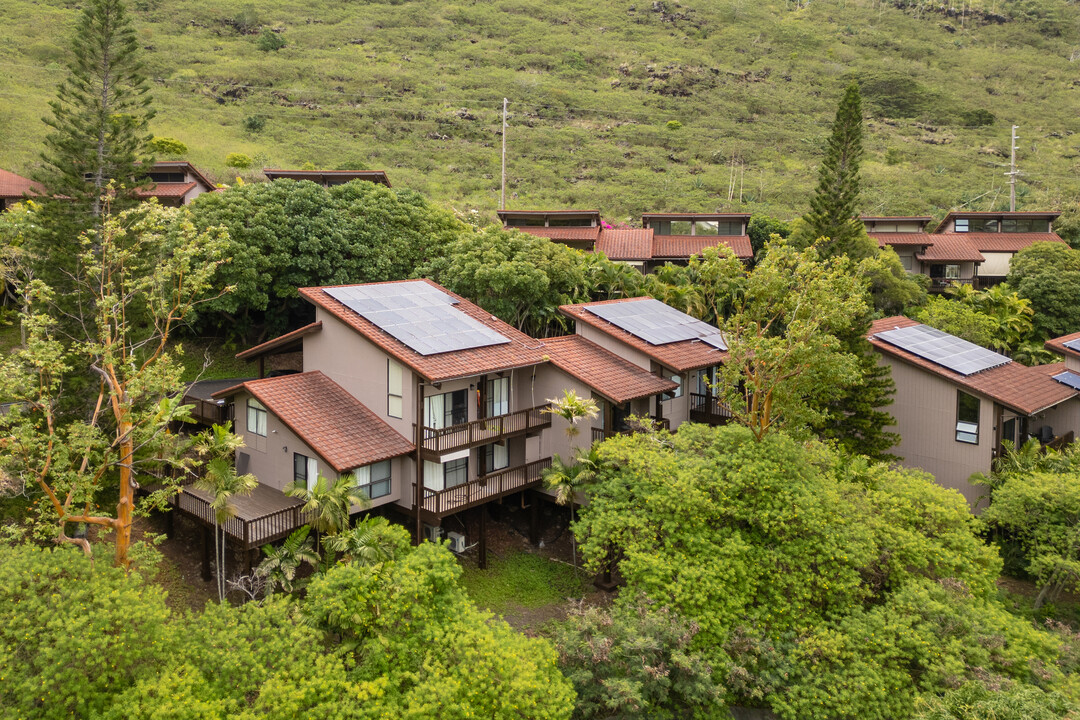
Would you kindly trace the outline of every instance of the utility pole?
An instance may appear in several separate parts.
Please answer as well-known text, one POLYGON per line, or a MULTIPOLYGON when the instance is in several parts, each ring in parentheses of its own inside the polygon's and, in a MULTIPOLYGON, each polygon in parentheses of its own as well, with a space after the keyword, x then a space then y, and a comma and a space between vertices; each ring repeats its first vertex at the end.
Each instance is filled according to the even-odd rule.
POLYGON ((507 109, 508 101, 505 97, 503 100, 502 123, 502 145, 501 176, 500 210, 505 210, 506 169, 506 143, 507 121, 507 109))
POLYGON ((1014 212, 1016 208, 1016 178, 1019 173, 1016 169, 1016 151, 1018 148, 1016 144, 1018 137, 1016 133, 1018 126, 1013 125, 1010 146, 1010 171, 1004 174, 1009 175, 1010 193, 1010 212, 1014 212))

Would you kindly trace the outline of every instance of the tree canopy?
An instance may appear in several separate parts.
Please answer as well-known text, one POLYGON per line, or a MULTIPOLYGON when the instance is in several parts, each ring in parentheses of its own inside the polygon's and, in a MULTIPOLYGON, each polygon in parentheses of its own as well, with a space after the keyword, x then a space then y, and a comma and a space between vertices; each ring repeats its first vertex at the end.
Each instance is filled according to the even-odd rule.
POLYGON ((817 443, 800 443, 779 432, 756 441, 747 428, 683 425, 678 433, 621 437, 605 442, 599 451, 605 461, 577 527, 585 560, 596 570, 615 556, 629 597, 641 593, 701 627, 692 648, 707 651, 731 703, 768 706, 783 718, 910 718, 918 696, 937 697, 958 683, 1011 683, 1048 690, 1059 689, 1074 663, 1059 652, 1062 638, 1009 613, 997 598, 995 582, 1002 566, 996 552, 976 535, 975 522, 961 496, 939 486, 923 473, 850 458, 817 443))
POLYGON ((1059 243, 1035 243, 1019 252, 1012 258, 1007 283, 1015 289, 1020 297, 1028 299, 1034 312, 1032 320, 1036 330, 1043 339, 1071 333, 1080 330, 1080 303, 1075 302, 1080 295, 1080 251, 1059 243))

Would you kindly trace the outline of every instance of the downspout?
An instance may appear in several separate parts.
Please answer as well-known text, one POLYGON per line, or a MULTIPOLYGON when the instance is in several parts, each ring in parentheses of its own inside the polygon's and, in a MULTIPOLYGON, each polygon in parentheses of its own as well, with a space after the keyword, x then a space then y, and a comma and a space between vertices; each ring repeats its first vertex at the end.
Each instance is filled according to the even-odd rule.
POLYGON ((414 488, 415 492, 414 505, 416 520, 416 528, 415 545, 419 545, 422 541, 422 526, 421 509, 423 505, 424 465, 422 454, 424 430, 424 383, 422 379, 417 382, 416 393, 416 416, 415 431, 416 465, 414 488))

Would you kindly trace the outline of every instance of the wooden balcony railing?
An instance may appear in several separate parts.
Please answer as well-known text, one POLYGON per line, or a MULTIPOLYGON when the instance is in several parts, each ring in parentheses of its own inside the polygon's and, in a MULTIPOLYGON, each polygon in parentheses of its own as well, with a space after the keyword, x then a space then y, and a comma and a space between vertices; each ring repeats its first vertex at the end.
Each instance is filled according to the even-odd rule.
POLYGON ((551 457, 526 464, 494 472, 465 483, 442 490, 424 489, 424 510, 438 516, 460 511, 540 483, 543 471, 551 466, 551 457))
POLYGON ((727 424, 732 418, 730 408, 716 397, 708 394, 690 393, 690 418, 691 422, 698 422, 719 425, 727 424))
POLYGON ((1075 435, 1074 431, 1069 431, 1068 433, 1056 437, 1044 446, 1046 449, 1061 450, 1075 441, 1075 435))
POLYGON ((551 413, 545 412, 550 406, 545 405, 490 418, 479 419, 439 429, 424 427, 423 449, 438 454, 464 449, 497 441, 505 436, 530 432, 551 427, 551 413))
MULTIPOLYGON (((626 435, 641 431, 645 428, 640 424, 636 425, 632 424, 622 429, 618 429, 592 428, 592 441, 595 443, 620 435, 626 435)), ((670 422, 666 417, 658 421, 653 418, 648 418, 654 428, 658 428, 666 430, 670 430, 670 422)))
MULTIPOLYGON (((226 535, 241 544, 242 549, 253 549, 288 536, 294 530, 311 522, 312 518, 301 510, 302 505, 296 500, 288 497, 274 489, 259 484, 251 495, 234 497, 232 503, 236 509, 236 515, 223 523, 222 527, 226 535)), ((211 527, 215 525, 215 512, 209 500, 191 491, 190 486, 185 486, 170 501, 174 508, 211 527)))

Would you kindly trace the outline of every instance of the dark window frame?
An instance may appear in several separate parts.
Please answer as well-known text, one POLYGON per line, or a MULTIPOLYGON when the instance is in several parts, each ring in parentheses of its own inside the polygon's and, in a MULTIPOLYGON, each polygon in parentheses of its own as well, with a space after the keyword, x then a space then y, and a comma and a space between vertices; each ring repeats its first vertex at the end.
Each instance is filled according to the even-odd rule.
POLYGON ((980 441, 980 431, 981 399, 976 396, 957 388, 955 441, 962 443, 978 445, 980 441), (970 399, 974 404, 972 409, 969 402, 969 408, 964 407, 965 399, 970 399), (974 431, 966 427, 961 429, 961 425, 974 426, 974 431), (967 439, 972 435, 974 439, 967 439), (973 409, 973 420, 971 419, 973 409))

